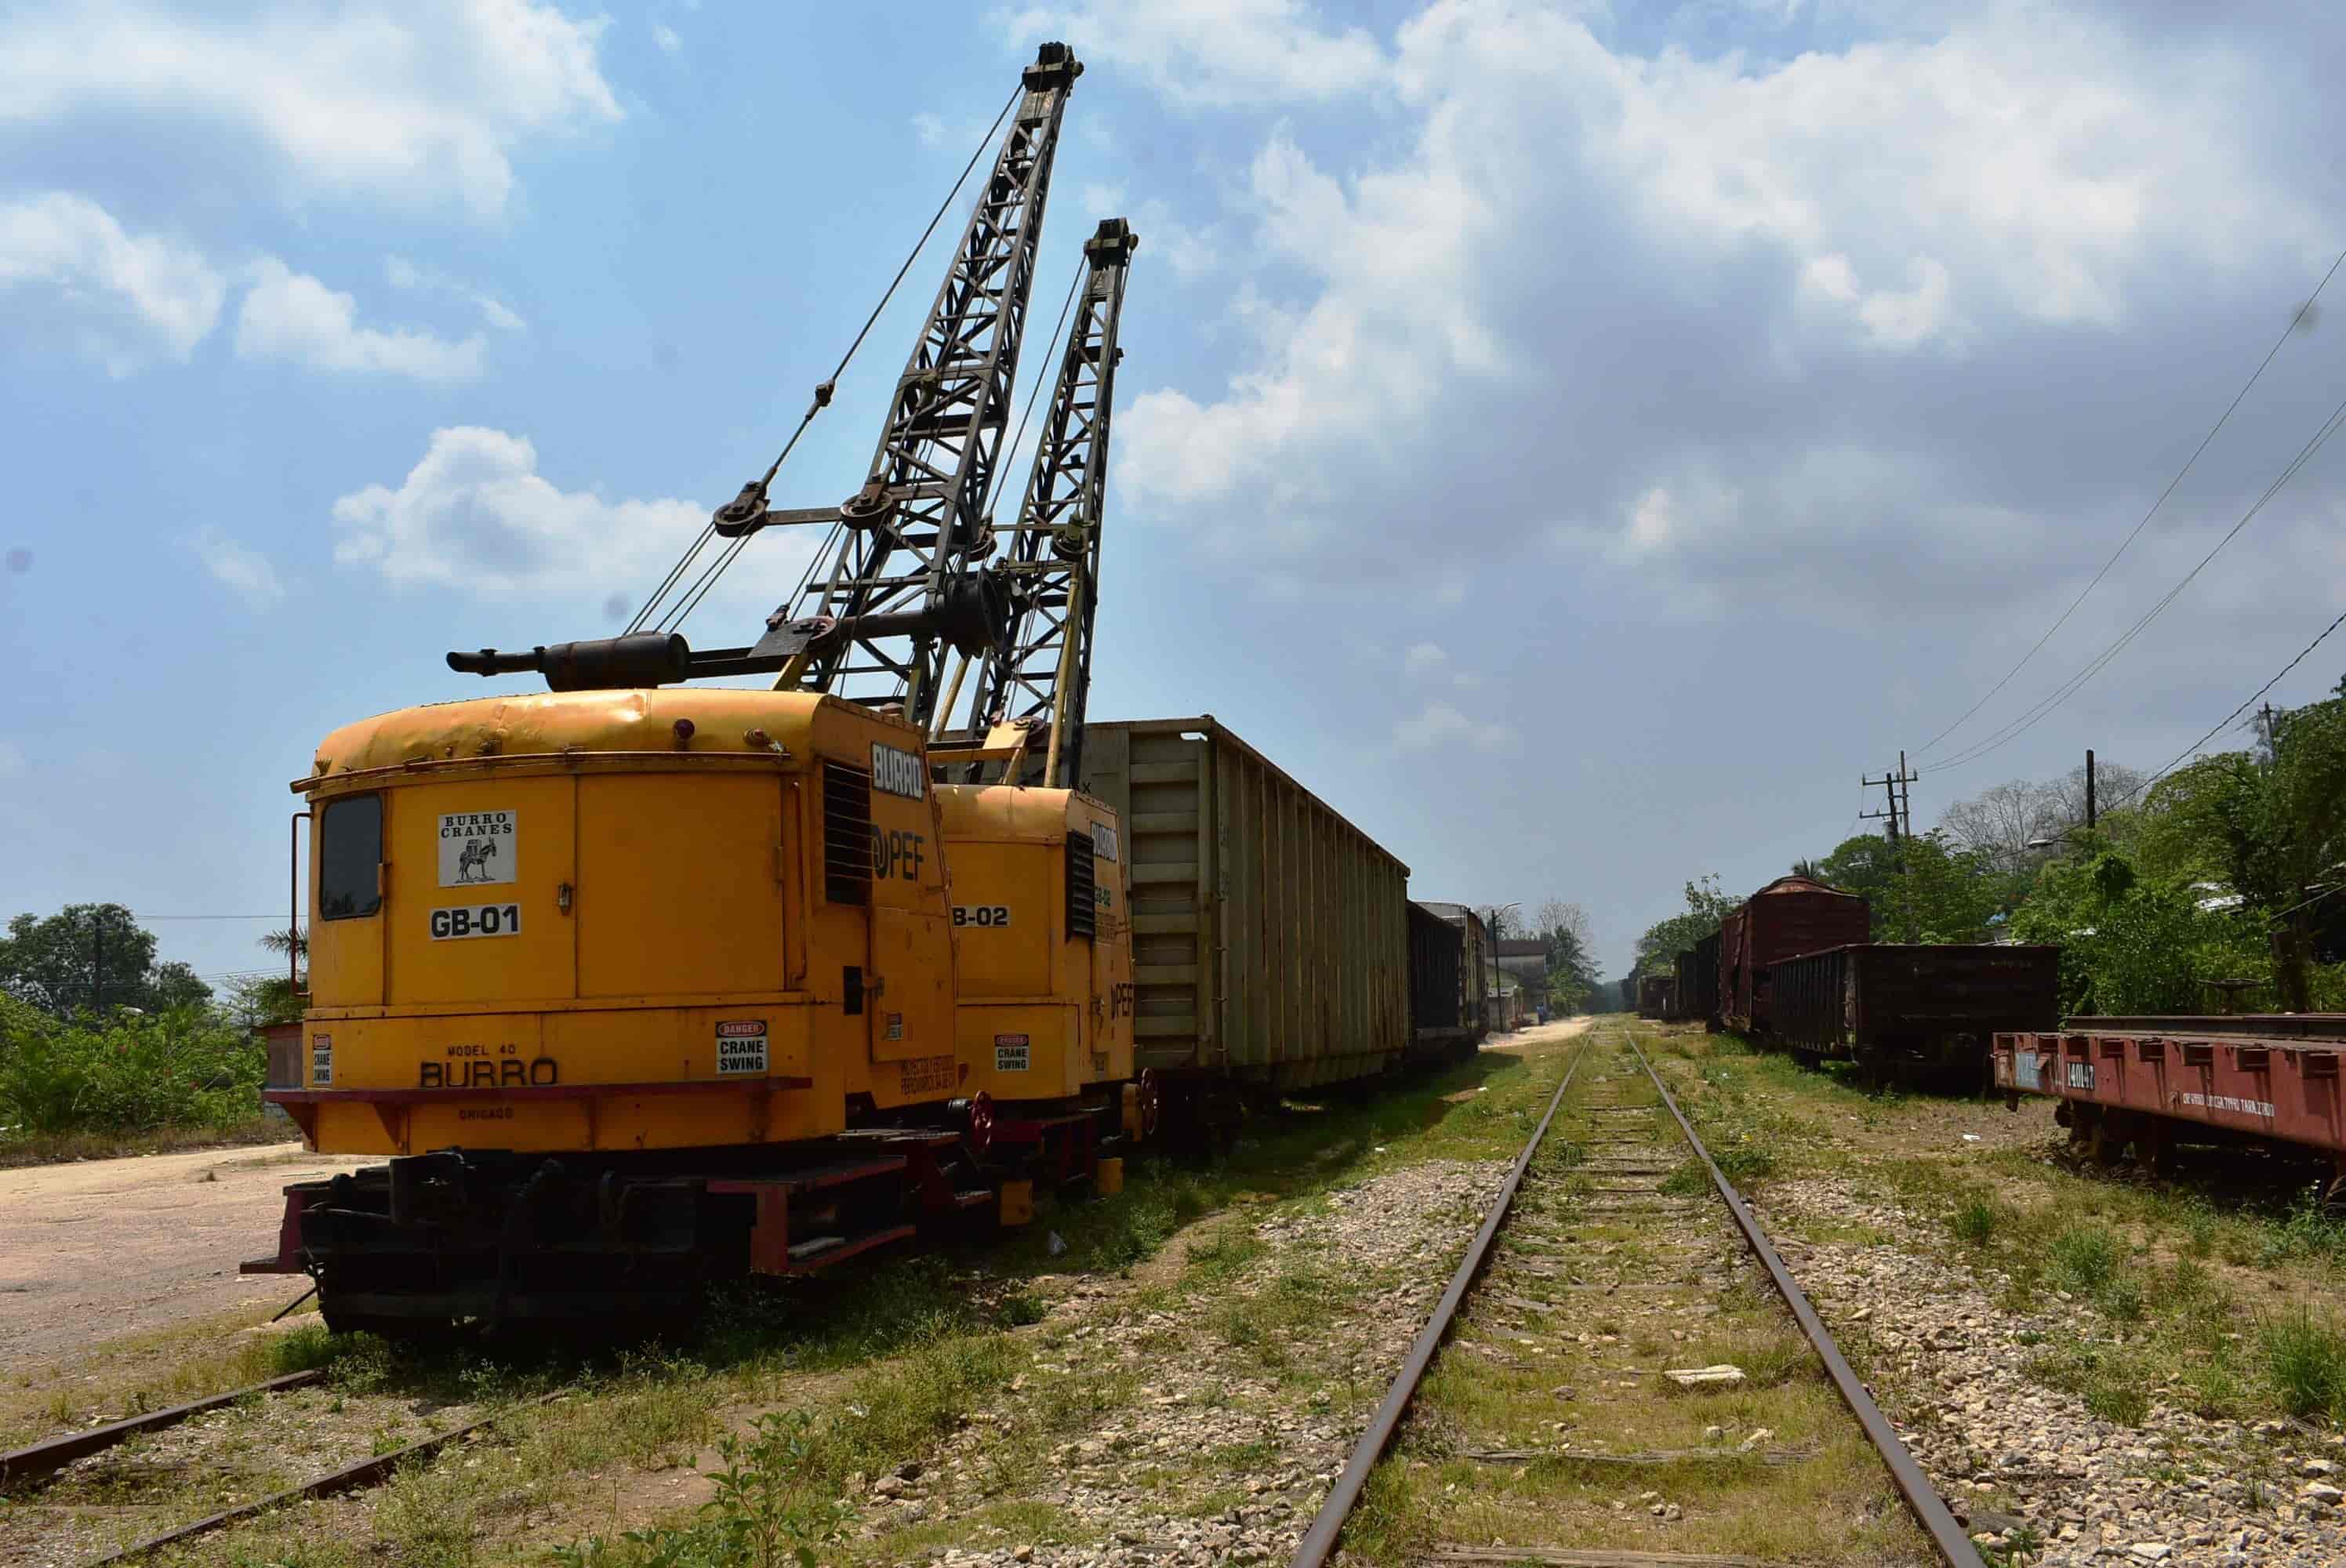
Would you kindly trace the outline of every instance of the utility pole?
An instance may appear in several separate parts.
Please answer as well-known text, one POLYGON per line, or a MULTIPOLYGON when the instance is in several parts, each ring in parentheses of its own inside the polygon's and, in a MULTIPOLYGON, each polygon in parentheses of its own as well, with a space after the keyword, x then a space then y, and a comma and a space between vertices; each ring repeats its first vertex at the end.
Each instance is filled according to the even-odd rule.
POLYGON ((103 1013, 103 913, 102 906, 92 909, 93 931, 93 955, 91 973, 92 1008, 95 1013, 103 1013))
POLYGON ((1867 789, 1878 785, 1885 789, 1885 811, 1861 813, 1867 819, 1886 819, 1887 835, 1892 845, 1903 923, 1910 929, 1902 934, 1906 940, 1912 940, 1911 891, 1907 885, 1903 841, 1911 836, 1911 801, 1908 788, 1917 778, 1907 767, 1906 755, 1902 749, 1896 772, 1886 773, 1880 779, 1865 778, 1862 780, 1867 789))
POLYGON ((1886 819, 1887 836, 1893 846, 1899 846, 1904 838, 1911 836, 1911 804, 1908 788, 1918 777, 1907 769, 1905 753, 1901 750, 1897 770, 1879 778, 1865 777, 1861 780, 1865 788, 1880 786, 1885 789, 1886 809, 1879 812, 1862 812, 1862 817, 1868 820, 1886 819))
POLYGON ((2260 708, 2259 717, 2260 728, 2266 748, 2268 764, 2277 757, 2274 725, 2275 712, 2269 701, 2260 708))
POLYGON ((2086 828, 2088 833, 2095 831, 2097 819, 2096 807, 2096 780, 2095 753, 2091 748, 2086 750, 2085 777, 2085 804, 2086 828))

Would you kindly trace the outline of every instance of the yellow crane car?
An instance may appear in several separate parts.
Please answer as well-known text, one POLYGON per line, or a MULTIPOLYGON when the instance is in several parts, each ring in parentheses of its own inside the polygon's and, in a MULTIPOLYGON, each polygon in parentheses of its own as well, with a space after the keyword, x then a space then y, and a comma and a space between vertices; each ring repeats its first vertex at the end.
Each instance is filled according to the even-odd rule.
POLYGON ((1084 1108, 1087 1090, 1118 1084, 1118 1125, 1133 1138, 1155 1129, 1155 1084, 1135 1079, 1129 894, 1115 815, 1105 804, 1071 789, 998 785, 940 787, 937 796, 956 890, 951 916, 956 938, 955 1030, 974 1105, 973 1128, 982 1152, 998 1154, 1013 1145, 1033 1145, 1039 1175, 1065 1178, 1086 1164, 1094 1123, 1084 1108))
POLYGON ((896 391, 864 487, 842 504, 792 513, 765 505, 777 464, 725 506, 624 634, 516 652, 450 653, 451 668, 487 676, 540 672, 550 690, 402 709, 334 731, 294 789, 307 799, 311 983, 301 1087, 270 1091, 321 1153, 385 1156, 384 1165, 290 1188, 276 1255, 246 1269, 311 1274, 329 1325, 400 1334, 465 1319, 627 1325, 692 1315, 714 1282, 811 1270, 962 1216, 1020 1222, 1037 1183, 1117 1186, 1122 1148, 1154 1124, 1154 1085, 1134 1074, 1128 877, 1114 811, 1075 789, 1096 592, 1100 491, 1129 229, 1111 219, 1085 249, 1083 295, 1016 526, 996 529, 986 515, 1061 116, 1081 64, 1054 43, 1025 71, 994 165, 896 391), (674 628, 750 535, 782 523, 829 525, 818 565, 751 647, 695 651, 674 628), (687 571, 712 538, 733 541, 699 578, 687 571), (685 683, 771 674, 770 690, 685 683), (969 728, 947 724, 974 668, 969 728))

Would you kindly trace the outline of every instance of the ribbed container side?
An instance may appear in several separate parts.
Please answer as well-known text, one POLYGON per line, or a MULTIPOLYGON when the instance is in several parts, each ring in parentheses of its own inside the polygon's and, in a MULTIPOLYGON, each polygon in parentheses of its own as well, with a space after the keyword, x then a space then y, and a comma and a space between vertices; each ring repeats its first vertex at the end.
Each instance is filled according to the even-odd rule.
POLYGON ((1831 1056, 1866 1052, 1942 1054, 1958 1044, 1984 1056, 1990 1036, 1998 1032, 2051 1029, 2057 1020, 2058 947, 2035 945, 1860 943, 1802 955, 1773 965, 1770 1018, 1773 1033, 1789 1044, 1831 1056))
POLYGON ((1293 1089, 1370 1075, 1392 1066, 1411 1042, 1407 867, 1211 718, 1087 724, 1084 788, 1120 813, 1132 861, 1137 1057, 1142 1067, 1215 1072, 1265 1089, 1293 1089))

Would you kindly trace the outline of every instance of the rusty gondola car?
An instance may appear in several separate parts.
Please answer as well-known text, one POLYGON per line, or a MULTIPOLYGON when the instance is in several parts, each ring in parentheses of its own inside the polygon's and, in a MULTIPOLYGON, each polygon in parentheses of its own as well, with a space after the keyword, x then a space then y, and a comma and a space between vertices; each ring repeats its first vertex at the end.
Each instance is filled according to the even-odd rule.
POLYGON ((1472 928, 1425 904, 1412 900, 1407 906, 1413 1057, 1428 1062, 1470 1058, 1486 1032, 1484 1002, 1474 967, 1482 949, 1472 928))
POLYGON ((2028 945, 1856 943, 1787 959, 1772 965, 1770 992, 1770 1033, 1806 1065, 1828 1057, 1853 1061, 1875 1078, 1922 1079, 1975 1088, 1984 1083, 1991 1040, 1999 1033, 2049 1028, 2058 1020, 2058 947, 2028 945))
POLYGON ((1637 1011, 1638 1017, 1659 1021, 1668 1015, 1671 1008, 1671 997, 1674 985, 1673 976, 1665 974, 1649 974, 1639 977, 1637 1000, 1637 1011))
POLYGON ((1678 998, 1680 1017, 1703 1023, 1708 1030, 1716 1031, 1720 1025, 1719 976, 1722 933, 1715 932, 1697 942, 1691 952, 1691 965, 1678 998))

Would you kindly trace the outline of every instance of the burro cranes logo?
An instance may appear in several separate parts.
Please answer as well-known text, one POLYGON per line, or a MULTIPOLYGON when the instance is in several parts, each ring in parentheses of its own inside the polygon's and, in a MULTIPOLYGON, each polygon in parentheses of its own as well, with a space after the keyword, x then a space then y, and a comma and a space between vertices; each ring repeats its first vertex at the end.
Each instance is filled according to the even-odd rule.
POLYGON ((872 780, 874 788, 885 792, 914 799, 924 799, 925 788, 924 769, 921 759, 914 754, 874 741, 872 746, 872 780))
POLYGON ((443 813, 439 818, 438 851, 439 885, 446 887, 511 883, 517 881, 517 813, 512 810, 443 813))

